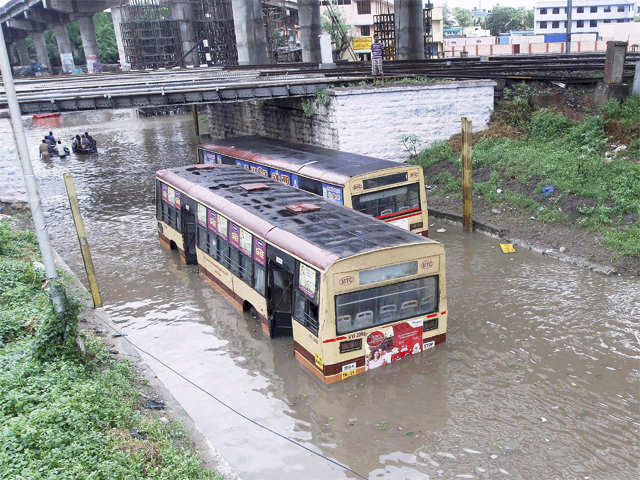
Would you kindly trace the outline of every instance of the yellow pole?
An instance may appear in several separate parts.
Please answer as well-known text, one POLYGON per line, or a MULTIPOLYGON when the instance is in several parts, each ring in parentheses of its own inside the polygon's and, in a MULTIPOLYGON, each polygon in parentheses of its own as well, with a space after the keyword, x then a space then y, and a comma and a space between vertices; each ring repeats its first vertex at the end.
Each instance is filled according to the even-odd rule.
POLYGON ((462 184, 463 206, 463 230, 466 232, 471 232, 473 228, 472 223, 472 135, 472 122, 463 117, 461 120, 462 126, 462 184))
POLYGON ((195 130, 195 133, 198 139, 200 138, 200 131, 198 113, 196 104, 192 104, 192 112, 195 130))
POLYGON ((65 173, 63 176, 68 196, 74 222, 78 238, 88 280, 91 293, 93 298, 94 308, 98 308, 102 306, 102 300, 99 291, 96 277, 87 239, 84 225, 80 211, 77 195, 71 174, 65 173))

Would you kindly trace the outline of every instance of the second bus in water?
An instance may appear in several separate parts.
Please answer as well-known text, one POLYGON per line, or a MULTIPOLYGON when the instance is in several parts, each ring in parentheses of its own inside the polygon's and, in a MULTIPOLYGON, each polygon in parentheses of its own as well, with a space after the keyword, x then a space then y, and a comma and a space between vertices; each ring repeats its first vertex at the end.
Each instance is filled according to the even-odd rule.
POLYGON ((412 232, 428 236, 428 213, 423 171, 420 166, 402 164, 376 158, 313 146, 288 143, 266 138, 253 136, 217 140, 215 144, 203 144, 198 147, 198 162, 235 165, 291 186, 316 194, 412 232))

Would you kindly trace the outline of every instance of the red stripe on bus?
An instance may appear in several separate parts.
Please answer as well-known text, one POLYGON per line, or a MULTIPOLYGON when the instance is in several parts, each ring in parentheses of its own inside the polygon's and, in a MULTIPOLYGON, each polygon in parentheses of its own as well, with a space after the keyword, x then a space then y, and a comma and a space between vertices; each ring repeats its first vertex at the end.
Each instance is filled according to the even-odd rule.
POLYGON ((420 216, 422 212, 420 211, 417 212, 412 214, 411 214, 399 217, 395 217, 387 219, 383 219, 383 221, 387 223, 402 219, 409 218, 417 216, 420 216))
POLYGON ((339 337, 332 339, 324 340, 323 343, 328 343, 343 340, 347 338, 344 336, 340 337, 339 337))
POLYGON ((441 315, 443 315, 447 313, 448 312, 445 311, 441 312, 441 315))
POLYGON ((427 318, 432 318, 437 316, 439 314, 435 313, 432 313, 434 314, 427 315, 427 318))
POLYGON ((416 208, 412 208, 414 209, 410 209, 392 213, 383 215, 382 215, 375 218, 382 219, 387 218, 396 215, 400 215, 406 213, 418 211, 420 210, 416 208))

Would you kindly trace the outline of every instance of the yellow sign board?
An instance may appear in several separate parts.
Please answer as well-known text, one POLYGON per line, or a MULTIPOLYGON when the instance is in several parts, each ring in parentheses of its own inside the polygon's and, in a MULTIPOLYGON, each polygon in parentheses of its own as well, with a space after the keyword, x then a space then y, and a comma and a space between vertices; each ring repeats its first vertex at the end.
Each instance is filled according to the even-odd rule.
POLYGON ((323 361, 321 356, 317 354, 315 354, 315 363, 318 368, 321 369, 323 368, 323 361))
POLYGON ((500 246, 503 254, 504 253, 515 253, 516 251, 513 245, 514 244, 505 244, 501 243, 500 246))
POLYGON ((354 50, 369 50, 371 49, 372 39, 371 37, 354 37, 353 40, 353 46, 354 50))

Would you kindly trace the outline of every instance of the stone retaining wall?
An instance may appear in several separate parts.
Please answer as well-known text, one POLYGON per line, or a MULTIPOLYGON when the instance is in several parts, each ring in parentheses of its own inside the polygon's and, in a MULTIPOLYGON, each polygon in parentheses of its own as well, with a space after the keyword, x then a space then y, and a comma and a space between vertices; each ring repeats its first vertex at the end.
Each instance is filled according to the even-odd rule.
POLYGON ((210 134, 214 138, 224 138, 241 135, 258 135, 300 143, 312 144, 398 161, 405 161, 409 154, 401 142, 402 135, 417 135, 421 142, 419 147, 423 148, 438 140, 445 140, 460 131, 460 118, 465 116, 471 120, 475 131, 486 128, 493 110, 495 82, 488 80, 452 81, 418 85, 402 85, 383 87, 364 87, 327 89, 328 101, 300 98, 209 105, 210 134), (313 116, 307 116, 309 104, 313 100, 313 116))

